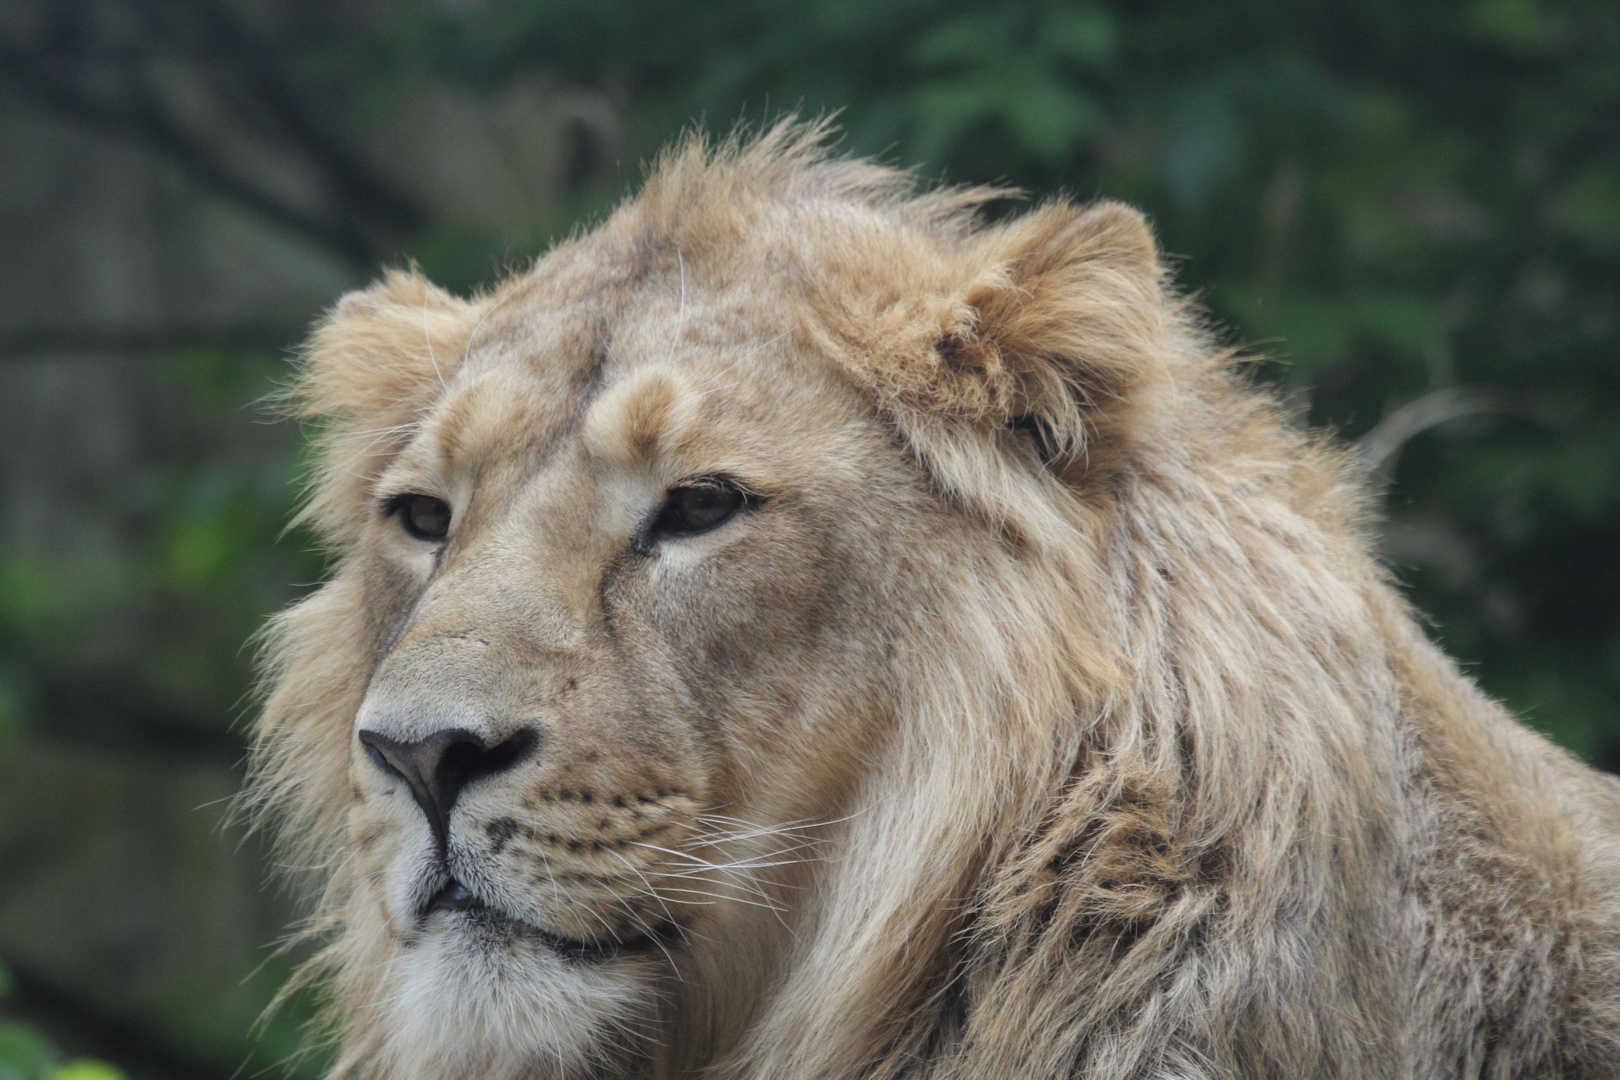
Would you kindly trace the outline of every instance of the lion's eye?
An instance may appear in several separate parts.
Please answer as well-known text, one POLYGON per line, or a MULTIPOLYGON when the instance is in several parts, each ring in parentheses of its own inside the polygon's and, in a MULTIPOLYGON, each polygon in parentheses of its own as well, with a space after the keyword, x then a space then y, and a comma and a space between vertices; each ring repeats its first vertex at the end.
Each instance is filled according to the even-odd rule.
POLYGON ((411 536, 423 540, 442 540, 447 534, 451 519, 451 509, 447 502, 430 496, 417 494, 402 497, 398 504, 398 511, 402 525, 411 536))
POLYGON ((669 535, 677 535, 701 532, 721 524, 745 504, 744 494, 735 487, 705 484, 698 486, 672 488, 668 493, 665 503, 653 525, 653 532, 669 535))

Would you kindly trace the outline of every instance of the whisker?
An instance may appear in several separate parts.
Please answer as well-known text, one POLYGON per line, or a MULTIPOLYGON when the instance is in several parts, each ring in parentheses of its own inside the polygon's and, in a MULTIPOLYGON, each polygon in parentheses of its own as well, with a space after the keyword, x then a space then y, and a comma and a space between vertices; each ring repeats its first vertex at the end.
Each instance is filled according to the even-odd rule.
POLYGON ((687 296, 684 263, 684 258, 682 252, 676 248, 679 270, 680 288, 676 330, 665 362, 666 366, 673 360, 684 329, 687 296))
POLYGON ((787 910, 781 905, 773 902, 768 898, 757 900, 751 900, 744 897, 702 890, 678 888, 667 889, 671 894, 680 894, 708 898, 704 900, 682 900, 681 903, 696 906, 711 906, 724 902, 735 902, 749 906, 763 908, 780 914, 787 910))
POLYGON ((658 901, 664 913, 666 919, 672 923, 676 921, 653 885, 639 869, 619 852, 609 848, 610 853, 621 860, 642 882, 646 889, 646 893, 658 901))
POLYGON ((488 308, 479 319, 469 333, 465 346, 462 362, 464 366, 470 356, 470 350, 478 332, 490 316, 516 294, 518 290, 512 288, 503 297, 488 308))
POLYGON ((428 308, 425 292, 421 309, 424 338, 428 349, 429 358, 442 389, 447 389, 447 384, 437 362, 431 335, 429 331, 428 308))
MULTIPOLYGON (((685 982, 672 955, 664 944, 655 928, 647 923, 645 919, 623 898, 618 898, 616 903, 643 930, 645 934, 662 952, 679 982, 685 982)), ((678 927, 678 923, 669 915, 669 923, 678 927)), ((663 901, 654 893, 650 893, 655 898, 663 907, 663 901)))

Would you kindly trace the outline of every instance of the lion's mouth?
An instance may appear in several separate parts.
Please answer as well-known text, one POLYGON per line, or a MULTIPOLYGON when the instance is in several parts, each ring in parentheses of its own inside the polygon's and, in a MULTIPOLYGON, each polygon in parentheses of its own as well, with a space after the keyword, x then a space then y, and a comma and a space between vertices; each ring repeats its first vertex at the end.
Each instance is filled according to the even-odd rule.
POLYGON ((602 940, 586 940, 567 937, 526 922, 488 904, 457 879, 449 878, 423 905, 420 914, 423 920, 441 911, 464 920, 474 928, 485 933, 527 938, 541 943, 565 959, 576 962, 594 964, 605 962, 623 954, 644 952, 654 949, 667 950, 681 935, 674 922, 663 922, 633 936, 602 940))
POLYGON ((475 912, 492 910, 463 884, 452 877, 445 885, 429 898, 424 909, 424 914, 430 914, 436 911, 475 912))

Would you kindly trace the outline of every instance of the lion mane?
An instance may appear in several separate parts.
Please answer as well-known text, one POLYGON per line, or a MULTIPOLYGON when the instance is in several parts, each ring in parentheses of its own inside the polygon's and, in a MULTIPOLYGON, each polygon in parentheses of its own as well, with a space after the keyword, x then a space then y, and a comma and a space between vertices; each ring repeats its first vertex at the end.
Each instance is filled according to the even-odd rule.
POLYGON ((1620 1074, 1620 788, 1509 718, 1432 645, 1372 552, 1367 478, 1352 453, 1298 426, 1171 289, 1145 220, 1121 204, 1057 201, 987 221, 993 189, 918 190, 904 173, 827 152, 825 125, 784 123, 758 136, 688 137, 657 161, 638 195, 488 294, 456 299, 405 270, 341 301, 315 330, 290 401, 317 429, 318 468, 304 513, 334 552, 331 578, 271 624, 247 802, 320 885, 310 977, 326 988, 336 1077, 1091 1078, 1611 1077, 1620 1074))

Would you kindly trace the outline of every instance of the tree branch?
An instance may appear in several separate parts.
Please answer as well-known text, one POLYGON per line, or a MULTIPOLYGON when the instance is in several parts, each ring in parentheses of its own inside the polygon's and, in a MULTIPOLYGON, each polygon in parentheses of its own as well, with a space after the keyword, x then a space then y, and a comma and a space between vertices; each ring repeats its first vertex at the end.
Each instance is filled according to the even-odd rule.
POLYGON ((1513 411, 1499 392, 1483 387, 1445 387, 1420 396, 1391 411, 1377 425, 1358 440, 1358 448, 1369 469, 1387 475, 1392 474, 1401 449, 1409 440, 1429 429, 1456 419, 1472 415, 1509 413, 1513 411))
POLYGON ((94 672, 65 670, 39 673, 37 721, 29 726, 35 735, 53 742, 76 743, 151 753, 172 759, 208 761, 235 769, 241 767, 247 750, 243 738, 218 721, 186 714, 152 698, 138 683, 94 672))
POLYGON ((342 216, 328 221, 288 203, 230 170, 199 140, 170 115, 149 92, 136 95, 129 104, 113 104, 90 95, 61 74, 47 59, 10 41, 0 40, 0 77, 40 104, 88 126, 135 138, 175 162, 204 185, 246 207, 268 221, 297 233, 335 252, 361 269, 372 266, 380 254, 366 235, 342 216))
POLYGON ((384 223, 405 230, 416 230, 427 223, 425 212, 390 186, 316 117, 289 82, 269 49, 247 32, 238 19, 224 6, 212 0, 184 0, 207 30, 239 60, 241 73, 246 74, 259 102, 267 107, 289 137, 325 166, 326 173, 346 202, 384 223))
POLYGON ((289 348, 303 336, 305 328, 303 324, 257 323, 206 325, 171 323, 147 328, 112 327, 104 329, 80 326, 56 327, 29 327, 0 332, 0 361, 18 361, 31 358, 69 354, 120 354, 131 358, 192 347, 277 351, 289 348))

